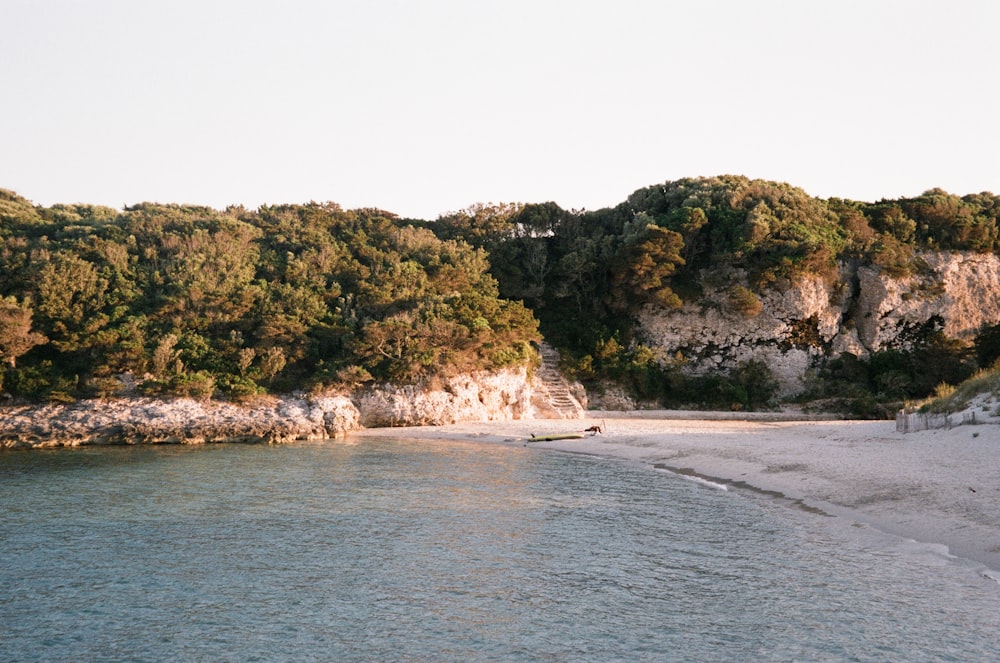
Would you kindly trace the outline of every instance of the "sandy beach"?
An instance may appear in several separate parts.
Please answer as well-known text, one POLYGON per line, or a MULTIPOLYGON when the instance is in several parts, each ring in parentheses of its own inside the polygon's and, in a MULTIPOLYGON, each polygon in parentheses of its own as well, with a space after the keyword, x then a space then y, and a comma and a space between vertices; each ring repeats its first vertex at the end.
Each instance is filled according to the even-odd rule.
POLYGON ((602 434, 578 439, 529 443, 530 447, 638 461, 703 478, 735 490, 770 491, 798 504, 916 541, 946 545, 951 554, 980 562, 996 572, 1000 570, 1000 425, 972 425, 913 433, 898 433, 891 421, 779 421, 772 417, 736 418, 726 414, 655 412, 591 412, 582 420, 521 420, 428 427, 367 429, 352 435, 360 437, 388 436, 482 441, 522 445, 531 436, 578 432, 595 425, 603 427, 602 434))

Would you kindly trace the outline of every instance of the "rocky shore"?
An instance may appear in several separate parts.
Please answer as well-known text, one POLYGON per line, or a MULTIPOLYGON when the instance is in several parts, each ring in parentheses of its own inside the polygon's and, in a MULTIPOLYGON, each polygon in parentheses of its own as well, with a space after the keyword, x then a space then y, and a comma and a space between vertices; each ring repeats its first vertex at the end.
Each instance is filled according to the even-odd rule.
POLYGON ((0 408, 0 448, 48 448, 90 445, 177 444, 200 444, 220 442, 275 443, 336 438, 366 427, 390 427, 531 418, 532 389, 525 369, 492 374, 456 377, 435 388, 381 386, 347 394, 291 394, 278 397, 262 397, 246 404, 188 399, 155 399, 138 397, 81 401, 76 403, 12 406, 0 408))
POLYGON ((201 444, 215 442, 281 443, 337 437, 360 428, 358 412, 348 397, 292 397, 262 399, 246 406, 188 399, 158 400, 144 398, 82 401, 74 404, 55 404, 6 408, 0 414, 0 446, 8 448, 41 448, 120 444, 201 444))

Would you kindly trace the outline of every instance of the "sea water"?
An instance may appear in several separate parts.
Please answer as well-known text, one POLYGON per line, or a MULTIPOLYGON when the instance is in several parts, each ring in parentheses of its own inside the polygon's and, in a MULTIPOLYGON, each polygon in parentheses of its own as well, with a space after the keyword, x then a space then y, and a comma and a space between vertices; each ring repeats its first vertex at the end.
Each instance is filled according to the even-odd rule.
POLYGON ((718 489, 643 465, 499 444, 362 438, 353 444, 110 448, 0 453, 0 661, 984 661, 1000 659, 1000 586, 977 565, 950 557, 942 548, 909 542, 745 491, 718 489))

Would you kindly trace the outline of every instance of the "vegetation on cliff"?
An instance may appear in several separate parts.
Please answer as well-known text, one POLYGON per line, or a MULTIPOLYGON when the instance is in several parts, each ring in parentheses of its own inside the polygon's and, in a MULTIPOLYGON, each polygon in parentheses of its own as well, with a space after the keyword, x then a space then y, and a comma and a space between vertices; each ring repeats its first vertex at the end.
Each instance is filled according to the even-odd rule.
MULTIPOLYGON (((431 220, 405 220, 378 209, 344 210, 332 203, 225 209, 143 203, 120 211, 91 205, 35 206, 11 192, 0 190, 0 371, 3 390, 25 397, 69 398, 115 392, 119 373, 150 376, 145 388, 162 393, 240 396, 315 384, 354 386, 368 381, 417 382, 466 371, 525 364, 540 330, 570 358, 568 366, 582 381, 622 383, 641 399, 672 405, 757 408, 769 402, 777 389, 766 365, 749 361, 723 374, 693 377, 683 370, 684 356, 665 356, 638 336, 635 315, 645 305, 670 308, 701 301, 709 280, 723 270, 743 277, 727 285, 725 301, 705 303, 749 316, 760 314, 762 292, 790 288, 806 275, 833 280, 844 261, 870 264, 895 277, 921 271, 920 250, 996 251, 1000 245, 1000 197, 985 193, 960 197, 935 189, 915 198, 863 202, 815 198, 788 184, 726 176, 684 179, 640 189, 615 207, 593 211, 564 210, 554 203, 478 205, 431 220)), ((928 395, 941 382, 955 382, 982 365, 971 348, 950 341, 930 324, 903 350, 882 351, 864 359, 846 355, 824 367, 812 397, 850 401, 857 414, 884 414, 885 403, 928 395)))
POLYGON ((983 330, 976 339, 974 348, 978 364, 984 367, 978 370, 969 378, 959 383, 939 383, 931 396, 911 405, 910 409, 916 408, 919 412, 940 413, 946 414, 963 411, 979 401, 981 407, 986 407, 986 416, 1000 416, 1000 408, 995 405, 1000 399, 1000 324, 983 330))
POLYGON ((500 298, 484 252, 458 240, 440 240, 430 232, 375 209, 346 211, 333 204, 283 205, 251 211, 237 207, 219 211, 202 207, 143 203, 121 211, 86 205, 36 206, 10 192, 0 191, 0 376, 4 390, 23 397, 64 399, 114 393, 120 384, 113 376, 125 373, 150 376, 143 386, 154 393, 241 396, 314 384, 356 385, 371 380, 411 383, 471 370, 523 365, 534 357, 528 343, 538 338, 536 319, 522 304, 500 298))
MULTIPOLYGON (((764 289, 788 289, 805 275, 834 280, 838 264, 849 261, 874 265, 890 276, 903 276, 923 269, 916 253, 928 250, 995 251, 1000 245, 1000 197, 987 193, 960 197, 935 189, 913 198, 868 203, 837 199, 821 200, 787 184, 730 176, 684 179, 640 189, 616 207, 594 211, 566 211, 552 203, 521 205, 477 206, 445 216, 428 225, 442 238, 460 238, 487 251, 503 297, 524 300, 539 318, 545 337, 571 354, 571 367, 584 382, 612 379, 630 387, 639 397, 671 405, 760 407, 774 395, 774 382, 767 379, 767 367, 750 362, 728 373, 694 378, 682 371, 684 357, 667 357, 647 346, 636 332, 635 316, 640 306, 680 307, 684 302, 719 306, 751 316, 759 313, 764 289), (726 302, 704 302, 705 281, 724 271, 745 274, 745 281, 730 283, 726 302)), ((955 382, 972 373, 976 365, 970 349, 944 338, 933 324, 917 332, 906 351, 886 350, 866 359, 846 356, 826 368, 810 396, 846 402, 855 414, 881 415, 901 399, 923 397, 942 381, 955 382)))

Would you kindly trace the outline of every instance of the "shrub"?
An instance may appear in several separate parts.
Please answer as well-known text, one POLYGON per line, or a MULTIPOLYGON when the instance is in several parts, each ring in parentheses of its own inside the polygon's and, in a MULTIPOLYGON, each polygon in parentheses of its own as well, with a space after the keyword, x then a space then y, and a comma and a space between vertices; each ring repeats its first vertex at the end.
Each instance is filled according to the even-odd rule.
POLYGON ((980 367, 989 367, 995 364, 1000 358, 1000 325, 995 325, 981 329, 975 339, 974 344, 977 360, 980 367))
POLYGON ((779 385, 770 368, 764 362, 756 360, 742 362, 731 372, 730 378, 742 391, 745 396, 743 403, 748 409, 755 409, 766 406, 773 400, 778 392, 779 385))
POLYGON ((748 288, 742 285, 735 285, 730 287, 727 293, 727 302, 730 309, 734 311, 750 317, 757 316, 763 310, 763 305, 759 297, 752 291, 748 288))
POLYGON ((173 395, 189 397, 204 400, 210 399, 215 390, 216 382, 214 377, 204 372, 191 373, 176 376, 169 382, 168 391, 173 395))
POLYGON ((88 397, 109 398, 119 395, 123 389, 122 383, 117 379, 113 377, 96 377, 88 380, 83 388, 83 395, 88 397))

